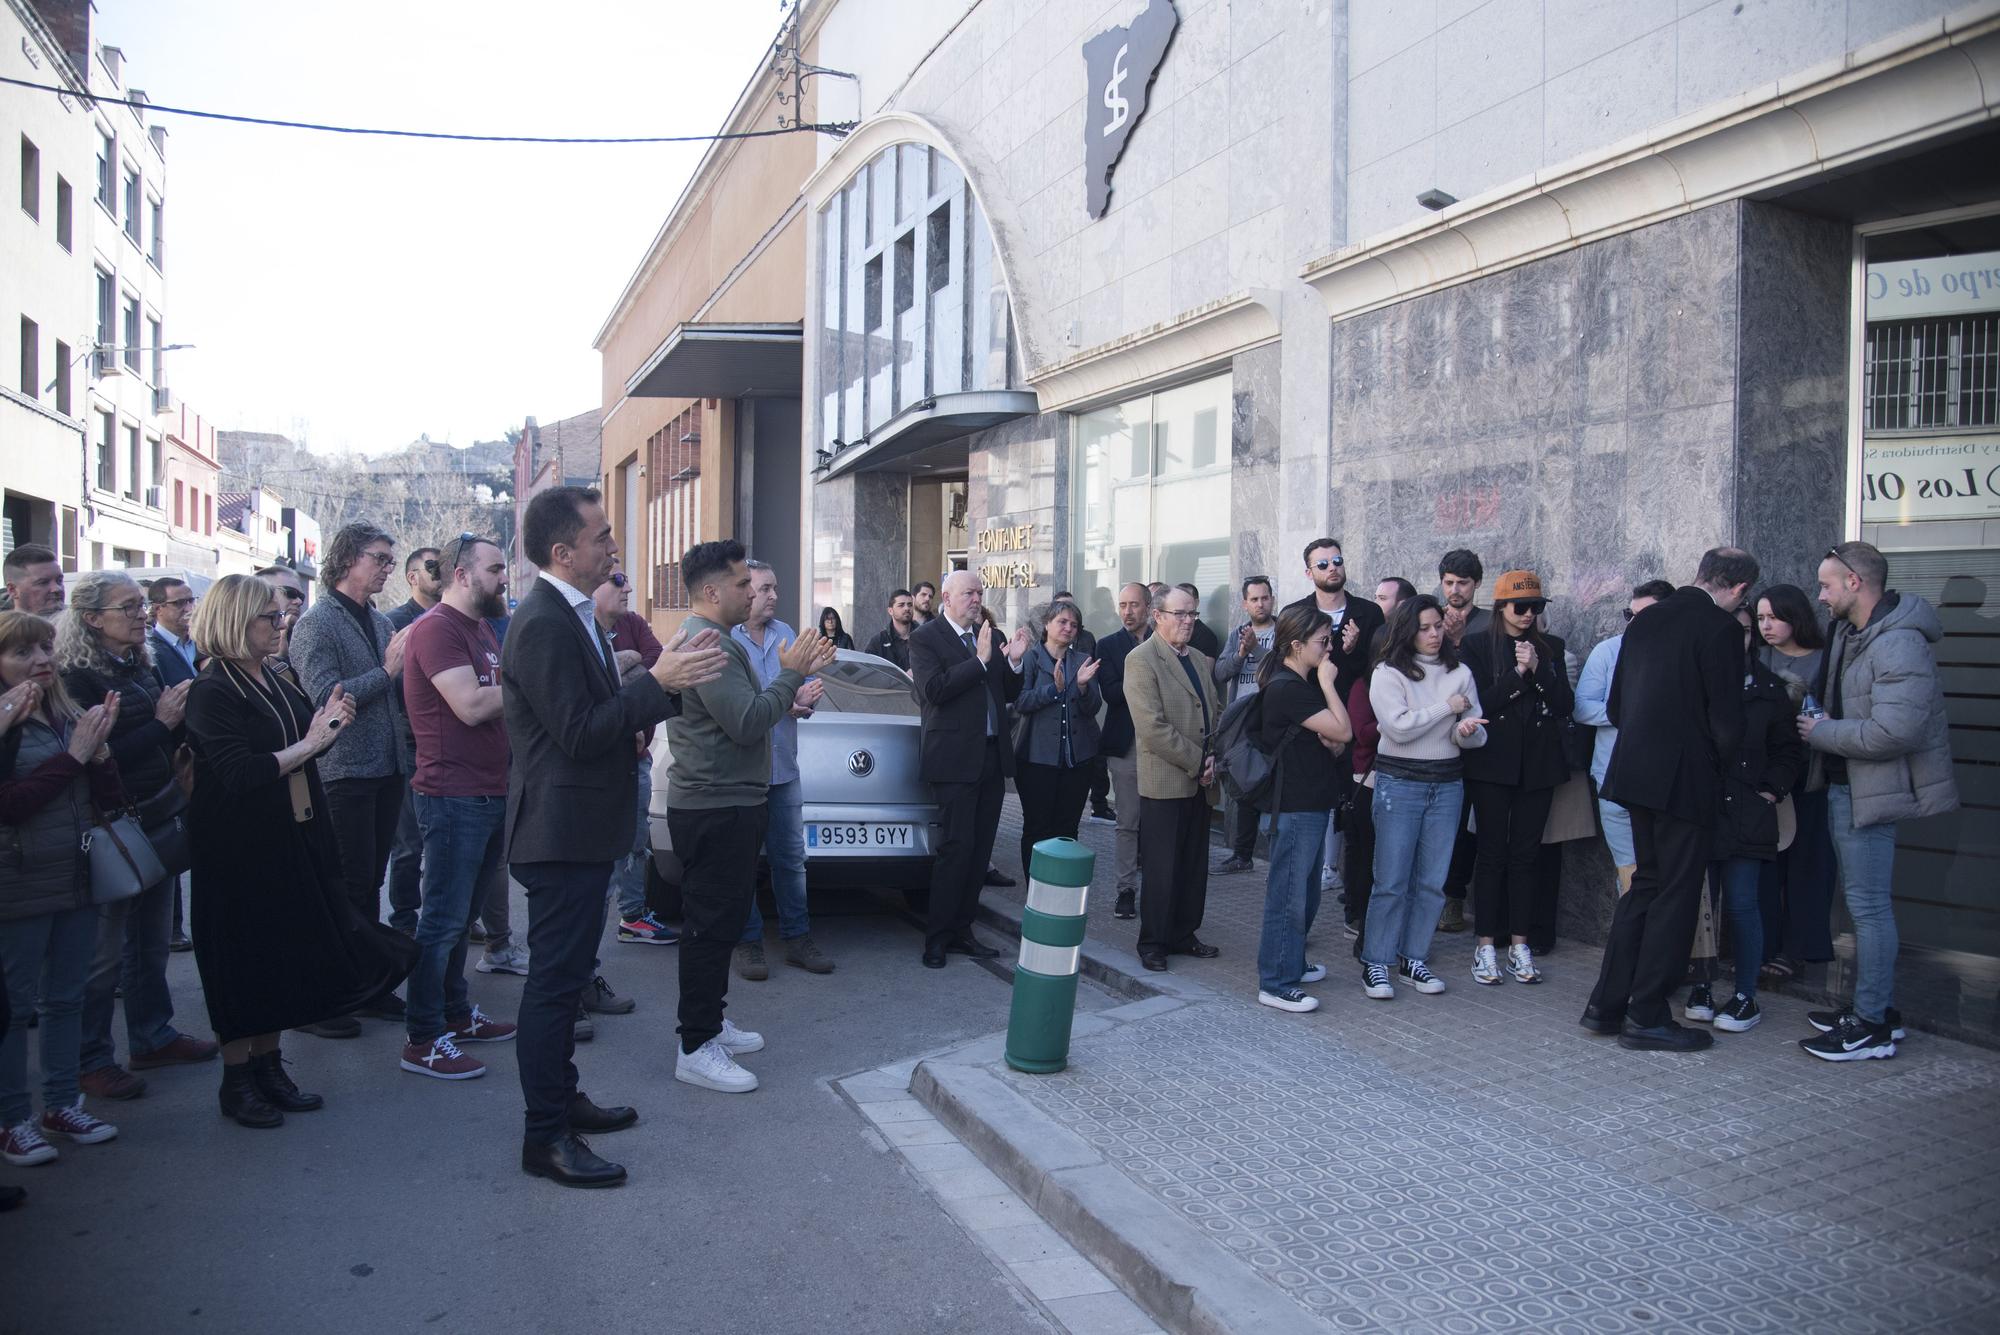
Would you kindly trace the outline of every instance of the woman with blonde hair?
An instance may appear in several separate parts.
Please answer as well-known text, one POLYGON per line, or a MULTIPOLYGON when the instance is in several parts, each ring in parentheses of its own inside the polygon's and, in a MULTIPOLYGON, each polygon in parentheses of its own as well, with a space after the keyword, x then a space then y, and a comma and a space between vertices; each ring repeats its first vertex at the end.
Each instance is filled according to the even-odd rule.
POLYGON ((285 1113, 319 1109, 324 1099, 300 1091, 282 1068, 281 1032, 346 1013, 399 984, 414 962, 414 944, 383 924, 360 921, 337 879, 338 853, 314 759, 328 749, 355 709, 337 685, 317 712, 297 686, 270 666, 283 614, 271 585, 253 576, 228 576, 213 586, 196 611, 192 635, 209 660, 189 695, 187 723, 195 760, 195 785, 190 811, 194 874, 190 912, 196 956, 213 1027, 223 1045, 222 1112, 246 1127, 281 1126, 285 1113))
MULTIPOLYGON (((56 621, 55 666, 71 698, 94 701, 115 693, 121 707, 108 743, 124 787, 155 850, 185 849, 186 793, 178 781, 175 763, 189 683, 166 687, 154 666, 148 636, 146 595, 130 575, 116 569, 88 572, 73 580, 67 607, 56 621)), ((131 1072, 214 1060, 216 1044, 178 1031, 166 978, 180 865, 167 865, 168 876, 102 914, 96 955, 86 989, 80 1062, 82 1089, 96 1099, 131 1099, 145 1093, 146 1081, 131 1072), (113 1032, 114 996, 122 987, 129 1070, 118 1064, 113 1032)))
POLYGON ((73 704, 54 668, 54 627, 40 616, 0 611, 0 973, 4 973, 8 1021, 0 1037, 0 1158, 16 1166, 34 1166, 59 1157, 47 1136, 58 1135, 82 1145, 114 1139, 117 1128, 86 1113, 78 1081, 84 995, 98 935, 99 917, 92 904, 84 842, 97 814, 122 810, 126 798, 106 741, 117 721, 120 703, 114 694, 82 712, 73 704), (27 1084, 26 1031, 29 1015, 38 1012, 43 1114, 34 1121, 27 1084))

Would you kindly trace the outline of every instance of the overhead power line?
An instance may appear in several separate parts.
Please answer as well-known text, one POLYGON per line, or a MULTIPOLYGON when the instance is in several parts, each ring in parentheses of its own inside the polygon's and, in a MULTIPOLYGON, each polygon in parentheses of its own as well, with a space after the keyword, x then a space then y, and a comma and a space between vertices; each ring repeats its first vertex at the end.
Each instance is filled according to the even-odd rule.
POLYGON ((0 84, 80 98, 88 102, 131 107, 148 112, 234 123, 337 134, 469 142, 566 145, 627 145, 712 142, 818 132, 841 136, 855 128, 853 121, 786 125, 782 128, 686 135, 634 136, 550 136, 482 134, 340 125, 226 113, 170 106, 148 101, 82 94, 71 88, 0 75, 0 84))

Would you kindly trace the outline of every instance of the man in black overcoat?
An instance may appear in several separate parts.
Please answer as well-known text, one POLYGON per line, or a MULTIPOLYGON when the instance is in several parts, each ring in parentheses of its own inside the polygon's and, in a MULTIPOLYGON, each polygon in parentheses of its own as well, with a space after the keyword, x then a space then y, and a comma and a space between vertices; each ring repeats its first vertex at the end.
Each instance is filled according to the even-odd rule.
POLYGON ((1741 627, 1731 614, 1758 579, 1758 562, 1741 549, 1723 547, 1703 554, 1693 585, 1681 588, 1629 624, 1611 687, 1606 712, 1619 733, 1602 788, 1604 798, 1628 808, 1632 821, 1637 867, 1630 892, 1617 902, 1598 981, 1581 1022, 1595 1033, 1618 1034, 1621 1047, 1689 1052, 1710 1046, 1711 1034, 1674 1023, 1667 999, 1684 977, 1698 913, 1699 897, 1722 809, 1725 767, 1735 755, 1743 725, 1742 684, 1744 669, 1741 627))

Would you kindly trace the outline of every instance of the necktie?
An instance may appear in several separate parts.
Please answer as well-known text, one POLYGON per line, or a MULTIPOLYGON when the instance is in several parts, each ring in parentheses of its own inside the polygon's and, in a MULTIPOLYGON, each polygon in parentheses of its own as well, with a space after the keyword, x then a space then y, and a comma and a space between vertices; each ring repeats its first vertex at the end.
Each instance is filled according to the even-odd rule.
POLYGON ((606 670, 615 687, 618 683, 618 675, 615 658, 610 643, 593 617, 592 626, 606 670))
MULTIPOLYGON (((986 706, 985 735, 989 737, 997 736, 997 724, 991 690, 984 678, 983 668, 981 686, 986 706)), ((976 659, 975 635, 972 631, 961 634, 962 641, 969 652, 973 653, 976 659)))

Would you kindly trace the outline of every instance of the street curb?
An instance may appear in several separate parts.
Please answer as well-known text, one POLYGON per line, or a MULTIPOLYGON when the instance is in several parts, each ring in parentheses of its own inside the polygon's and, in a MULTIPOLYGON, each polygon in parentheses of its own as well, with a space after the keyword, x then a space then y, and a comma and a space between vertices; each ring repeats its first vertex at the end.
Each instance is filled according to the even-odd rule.
MULTIPOLYGON (((1092 1147, 979 1066, 981 1042, 957 1053, 920 1062, 912 1076, 909 1091, 1079 1252, 1086 1256, 1166 1329, 1196 1335, 1224 1335, 1252 1330, 1262 1335, 1323 1335, 1324 1326, 1162 1203, 1142 1190, 1092 1147)), ((1184 1003, 1135 1002, 1136 1018, 1184 1003)))
MULTIPOLYGON (((1144 969, 1135 954, 1087 937, 1080 949, 1081 974, 1111 992, 1138 1000, 1165 995, 1187 1001, 1211 999, 1216 993, 1206 985, 1165 972, 1155 973, 1144 969)), ((1018 941, 1021 929, 1021 906, 1009 901, 979 904, 978 920, 1018 941)), ((1011 978, 1011 967, 1001 964, 997 972, 1004 978, 1011 978)))

